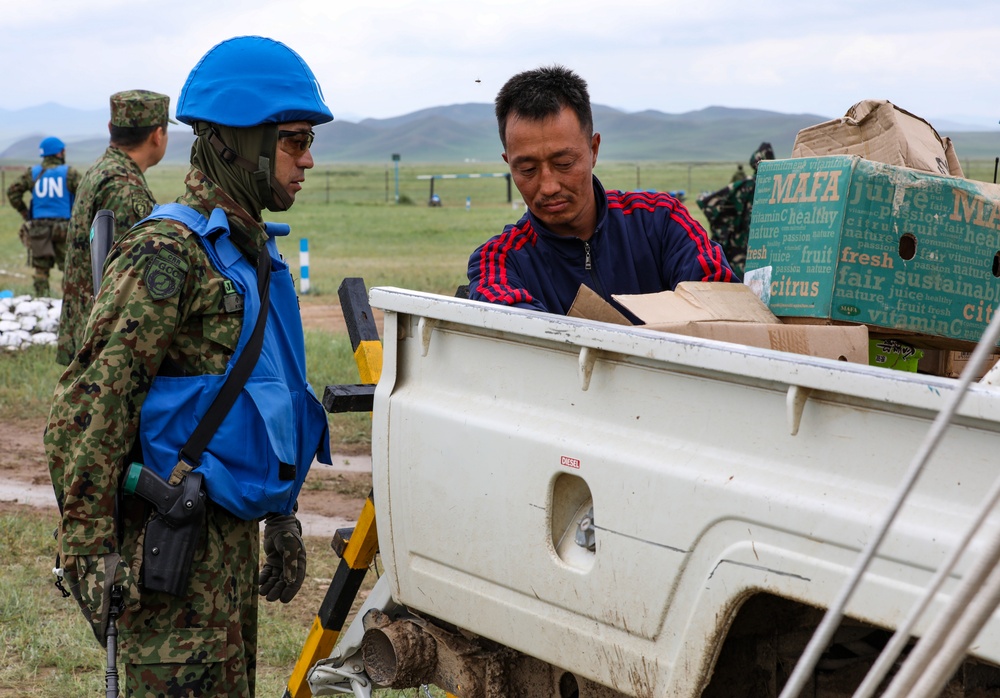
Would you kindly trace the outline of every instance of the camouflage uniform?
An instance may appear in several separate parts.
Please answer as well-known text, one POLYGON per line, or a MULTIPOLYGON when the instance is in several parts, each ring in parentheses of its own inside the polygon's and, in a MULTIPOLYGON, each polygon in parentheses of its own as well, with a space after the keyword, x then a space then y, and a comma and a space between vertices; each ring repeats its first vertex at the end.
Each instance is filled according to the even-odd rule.
MULTIPOLYGON (((775 155, 771 143, 763 142, 748 160, 754 172, 754 178, 737 179, 736 173, 729 185, 717 191, 703 194, 696 200, 709 222, 711 238, 721 245, 732 268, 739 276, 743 275, 750 228, 755 187, 755 179, 757 167, 762 160, 774 159, 775 155)), ((738 174, 742 174, 742 168, 738 174)))
MULTIPOLYGON (((114 211, 116 224, 115 239, 119 239, 124 232, 150 213, 155 202, 141 169, 127 153, 111 144, 104 153, 84 175, 79 187, 69 225, 63 285, 64 296, 60 319, 56 362, 67 366, 79 348, 93 301, 93 287, 90 248, 90 228, 97 211, 104 209, 114 211)), ((111 96, 111 123, 115 126, 132 128, 164 125, 168 120, 168 96, 146 91, 132 90, 111 96)))
POLYGON ((721 245, 728 261, 736 275, 743 276, 755 186, 755 179, 748 178, 730 184, 720 190, 699 196, 696 201, 705 214, 710 226, 710 238, 721 245))
MULTIPOLYGON (((63 270, 66 247, 68 219, 51 218, 32 220, 29 206, 24 201, 24 195, 31 192, 35 183, 31 168, 28 168, 21 177, 13 182, 7 189, 7 196, 11 205, 22 217, 26 223, 22 226, 19 234, 22 242, 28 250, 28 264, 33 267, 33 283, 35 296, 46 297, 50 295, 49 275, 54 265, 63 270), (32 236, 35 240, 29 239, 29 230, 32 236), (37 230, 44 226, 44 231, 37 230), (50 249, 47 240, 51 245, 50 249)), ((77 192, 80 179, 79 171, 69 166, 66 181, 68 190, 72 195, 77 192)), ((65 160, 56 154, 42 158, 42 171, 63 165, 65 160)))
MULTIPOLYGON (((136 497, 120 497, 119 483, 136 444, 140 410, 156 374, 222 374, 237 345, 242 327, 242 310, 226 301, 228 282, 211 264, 196 235, 178 222, 162 219, 131 230, 115 245, 107 261, 102 289, 91 314, 83 345, 57 385, 45 439, 53 485, 62 513, 60 554, 65 555, 100 555, 118 551, 138 580, 148 506, 136 497), (151 291, 146 282, 147 275, 162 270, 167 257, 181 281, 172 289, 151 291)), ((127 609, 122 617, 120 639, 127 695, 188 696, 253 696, 256 664, 257 578, 259 549, 258 522, 238 519, 210 502, 207 523, 195 555, 187 593, 178 597, 141 589, 138 608, 127 609)), ((186 193, 178 200, 207 216, 216 206, 227 212, 233 241, 251 258, 266 242, 265 228, 195 167, 185 179, 186 193)))

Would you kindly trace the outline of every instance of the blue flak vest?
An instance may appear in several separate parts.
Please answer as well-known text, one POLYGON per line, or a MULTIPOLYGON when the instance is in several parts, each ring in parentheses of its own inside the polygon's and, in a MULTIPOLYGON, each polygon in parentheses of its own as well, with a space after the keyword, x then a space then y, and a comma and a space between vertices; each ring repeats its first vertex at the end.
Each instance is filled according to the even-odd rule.
POLYGON ((67 179, 68 165, 62 165, 42 171, 42 165, 34 165, 32 169, 32 178, 34 182, 31 201, 31 217, 35 219, 46 218, 70 219, 74 196, 69 192, 67 179))
MULTIPOLYGON (((203 476, 208 498, 239 518, 252 521, 270 513, 290 514, 314 457, 323 463, 331 463, 326 412, 306 380, 304 340, 298 301, 288 265, 280 258, 274 236, 289 234, 288 225, 267 223, 267 251, 271 255, 270 304, 261 354, 244 388, 205 450, 197 469, 203 476), (294 465, 294 478, 284 480, 290 469, 294 465)), ((197 234, 214 267, 233 283, 244 299, 243 326, 236 350, 222 375, 156 376, 140 413, 140 439, 144 463, 166 480, 179 462, 179 452, 205 414, 244 349, 252 333, 260 310, 255 269, 231 241, 227 217, 221 209, 215 209, 208 220, 188 206, 174 203, 156 206, 145 220, 168 219, 181 222, 197 234)))

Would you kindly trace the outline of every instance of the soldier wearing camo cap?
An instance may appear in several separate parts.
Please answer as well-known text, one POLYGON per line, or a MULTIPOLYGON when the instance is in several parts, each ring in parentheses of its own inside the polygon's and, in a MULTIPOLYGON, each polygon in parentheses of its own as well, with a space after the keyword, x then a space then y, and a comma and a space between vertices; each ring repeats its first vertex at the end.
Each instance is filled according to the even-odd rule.
POLYGON ((96 212, 105 208, 114 212, 116 222, 115 239, 152 211, 155 201, 143 173, 162 159, 168 142, 167 124, 176 122, 169 118, 169 96, 145 90, 127 90, 110 96, 110 145, 85 174, 79 186, 69 225, 63 285, 64 297, 61 313, 56 362, 68 366, 80 347, 84 329, 93 301, 89 231, 96 212))
POLYGON ((7 196, 12 206, 24 219, 18 235, 28 251, 28 265, 33 267, 33 283, 35 296, 40 297, 50 296, 50 271, 55 266, 63 268, 66 251, 67 231, 70 215, 80 178, 78 170, 65 164, 65 145, 58 137, 46 137, 39 143, 39 153, 43 162, 28 169, 7 188, 7 196), (24 203, 24 195, 31 192, 30 206, 24 203))
POLYGON ((118 626, 126 696, 254 696, 256 677, 258 597, 287 603, 296 595, 306 575, 306 553, 296 512, 297 496, 314 459, 330 463, 328 417, 305 377, 304 339, 294 283, 274 236, 288 234, 288 227, 263 222, 261 213, 291 208, 312 163, 313 126, 333 120, 312 71, 290 47, 262 36, 232 38, 213 47, 192 70, 179 96, 176 118, 192 126, 196 135, 183 195, 176 202, 160 206, 118 240, 110 252, 82 345, 56 388, 45 439, 51 478, 61 512, 59 548, 66 582, 102 645, 107 634, 109 586, 122 586, 125 609, 118 626), (152 572, 158 564, 154 507, 122 483, 133 461, 164 479, 205 492, 204 518, 195 523, 200 536, 176 586, 163 587, 152 572), (193 456, 186 446, 212 404, 225 382, 249 356, 253 367, 207 445, 193 456), (262 315, 266 332, 254 332, 262 315))
POLYGON ((129 128, 136 128, 162 125, 168 122, 176 124, 175 120, 169 118, 169 96, 145 90, 129 90, 113 94, 110 99, 111 107, 111 124, 118 127, 129 128))

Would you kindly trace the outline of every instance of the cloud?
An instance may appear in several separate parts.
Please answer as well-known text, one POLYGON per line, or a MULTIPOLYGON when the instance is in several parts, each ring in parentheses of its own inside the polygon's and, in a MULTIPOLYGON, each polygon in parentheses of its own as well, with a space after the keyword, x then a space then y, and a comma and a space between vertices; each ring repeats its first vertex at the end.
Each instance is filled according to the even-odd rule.
POLYGON ((52 101, 83 108, 101 107, 115 90, 140 87, 166 92, 175 99, 191 67, 217 41, 240 34, 262 34, 285 42, 308 60, 336 114, 389 117, 432 106, 469 102, 491 102, 502 83, 516 71, 552 63, 568 65, 588 80, 594 101, 633 111, 651 109, 678 113, 715 104, 835 116, 861 98, 887 98, 926 118, 959 116, 994 125, 1000 117, 1000 76, 993 68, 993 53, 1000 37, 1000 17, 986 0, 946 4, 924 0, 888 0, 875 4, 853 0, 819 5, 788 0, 754 3, 732 0, 679 1, 533 0, 397 0, 342 3, 325 0, 288 0, 279 4, 262 0, 176 0, 166 5, 148 0, 48 0, 44 3, 17 3, 6 9, 0 39, 9 66, 20 57, 31 69, 0 74, 0 108, 18 108, 52 101))

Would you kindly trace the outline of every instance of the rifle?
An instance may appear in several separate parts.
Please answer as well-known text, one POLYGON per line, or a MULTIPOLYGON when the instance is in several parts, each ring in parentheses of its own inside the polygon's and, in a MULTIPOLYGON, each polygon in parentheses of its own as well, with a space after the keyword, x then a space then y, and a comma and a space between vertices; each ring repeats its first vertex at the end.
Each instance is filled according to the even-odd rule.
POLYGON ((113 243, 115 224, 115 216, 113 211, 102 209, 97 212, 90 228, 90 238, 91 260, 94 296, 96 297, 101 283, 104 263, 113 243))
POLYGON ((106 634, 107 648, 106 691, 106 698, 118 698, 119 694, 118 686, 117 655, 117 629, 116 620, 122 610, 122 588, 114 585, 111 590, 111 598, 108 625, 106 634))

